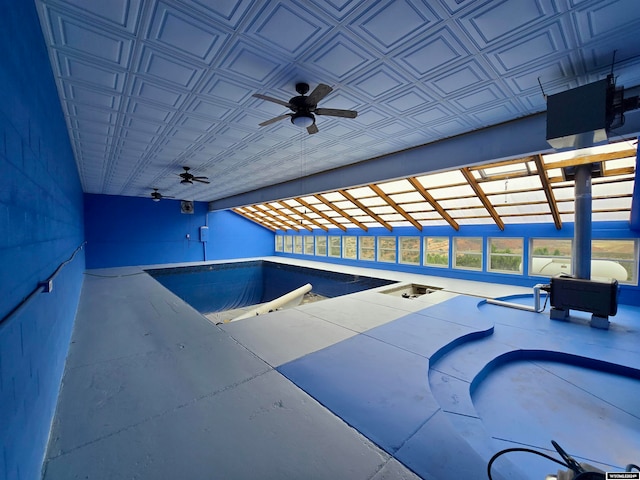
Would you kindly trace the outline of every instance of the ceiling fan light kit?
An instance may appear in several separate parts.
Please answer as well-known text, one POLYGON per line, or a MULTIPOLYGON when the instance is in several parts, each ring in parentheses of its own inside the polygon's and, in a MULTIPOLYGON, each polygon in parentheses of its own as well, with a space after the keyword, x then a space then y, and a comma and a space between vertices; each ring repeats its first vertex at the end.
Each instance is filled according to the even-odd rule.
POLYGON ((334 89, 326 84, 318 84, 308 97, 306 94, 309 90, 309 84, 300 82, 296 84, 296 90, 299 95, 291 98, 288 102, 272 97, 260 94, 254 94, 254 98, 259 98, 289 108, 292 112, 275 117, 259 124, 261 126, 266 126, 284 119, 290 117, 292 124, 302 128, 306 128, 309 134, 314 134, 318 132, 314 115, 321 115, 348 118, 356 118, 358 112, 351 110, 333 109, 317 108, 317 104, 334 89))
POLYGON ((315 121, 315 117, 311 114, 296 114, 291 116, 291 122, 298 127, 307 128, 311 126, 315 121))

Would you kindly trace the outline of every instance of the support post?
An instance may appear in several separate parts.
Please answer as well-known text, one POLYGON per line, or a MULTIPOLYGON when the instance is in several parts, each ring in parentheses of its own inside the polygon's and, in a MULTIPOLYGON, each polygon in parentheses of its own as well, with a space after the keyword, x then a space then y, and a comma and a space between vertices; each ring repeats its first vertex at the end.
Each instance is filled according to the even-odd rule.
POLYGON ((575 224, 573 248, 573 255, 574 263, 573 268, 574 278, 590 280, 591 276, 591 251, 592 229, 592 199, 591 178, 592 166, 589 164, 576 167, 575 176, 575 224))

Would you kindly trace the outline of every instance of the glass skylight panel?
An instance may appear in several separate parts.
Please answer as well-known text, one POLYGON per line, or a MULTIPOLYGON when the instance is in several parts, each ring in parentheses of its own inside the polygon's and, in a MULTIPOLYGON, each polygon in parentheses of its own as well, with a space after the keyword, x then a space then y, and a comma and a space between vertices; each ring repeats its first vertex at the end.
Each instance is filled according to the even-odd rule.
POLYGON ((423 201, 424 197, 420 193, 416 192, 406 192, 408 193, 403 193, 390 195, 390 198, 395 202, 399 204, 410 202, 414 202, 423 201))
POLYGON ((408 180, 402 179, 403 180, 393 181, 394 182, 381 183, 377 185, 382 191, 388 195, 394 193, 405 192, 414 190, 414 187, 410 184, 408 180))
POLYGON ((488 212, 482 207, 480 208, 475 208, 452 210, 448 210, 449 215, 456 219, 467 217, 480 216, 489 216, 488 212))
POLYGON ((441 207, 446 210, 451 209, 455 209, 469 207, 482 207, 482 202, 476 197, 472 197, 470 198, 462 198, 447 200, 443 200, 439 202, 441 207))
POLYGON ((325 192, 327 193, 322 193, 321 196, 326 200, 330 202, 335 202, 342 201, 345 199, 344 198, 340 193, 336 192, 325 192))
POLYGON ((370 208, 372 212, 378 215, 380 215, 392 213, 396 213, 396 210, 392 207, 388 205, 383 205, 385 206, 374 207, 370 208))
POLYGON ((449 198, 454 198, 464 196, 474 196, 475 193, 471 187, 467 184, 453 187, 446 187, 430 190, 429 189, 429 193, 436 199, 449 198))
POLYGON ((375 196, 377 197, 369 198, 364 198, 359 200, 364 206, 371 207, 376 206, 387 205, 387 204, 382 198, 375 196))
POLYGON ((631 167, 635 168, 636 158, 635 156, 631 157, 626 157, 621 159, 609 160, 605 162, 605 170, 617 169, 622 168, 627 168, 631 167))
POLYGON ((530 176, 528 177, 523 177, 493 181, 483 182, 481 186, 482 189, 486 194, 502 192, 513 190, 537 189, 541 188, 541 182, 538 176, 530 176))
POLYGON ((530 216, 504 217, 502 219, 505 224, 519 224, 542 223, 553 223, 553 217, 550 215, 532 215, 530 216))
POLYGON ((478 172, 482 172, 481 175, 484 178, 490 178, 493 176, 514 175, 529 175, 525 161, 521 163, 510 164, 508 165, 496 166, 487 168, 483 168, 478 172))
POLYGON ((609 196, 618 195, 633 194, 633 182, 629 181, 630 182, 620 182, 600 184, 596 183, 592 183, 592 196, 609 196))
POLYGON ((427 189, 455 184, 466 183, 466 180, 459 170, 451 170, 453 171, 441 172, 418 177, 417 176, 418 181, 427 189))
POLYGON ((365 197, 375 196, 376 195, 370 187, 366 186, 365 187, 361 187, 350 189, 346 189, 345 191, 355 198, 358 199, 365 197))
POLYGON ((351 208, 355 207, 354 206, 354 204, 349 201, 344 200, 346 201, 333 201, 332 204, 336 207, 343 210, 351 208))
POLYGON ((405 219, 402 215, 395 213, 397 214, 392 214, 384 215, 382 218, 386 221, 390 223, 393 222, 404 221, 405 219))
POLYGON ((624 211, 622 212, 593 212, 592 217, 592 221, 628 221, 630 215, 628 211, 624 211))
POLYGON ((432 205, 425 201, 420 202, 406 204, 403 204, 402 207, 407 213, 430 211, 434 210, 432 205))
POLYGON ((523 205, 519 206, 505 205, 495 205, 496 212, 500 215, 517 215, 537 213, 548 213, 549 209, 548 205, 523 205))
POLYGON ((611 209, 612 210, 625 209, 630 211, 631 207, 632 200, 629 196, 625 198, 618 198, 596 199, 592 199, 592 209, 595 210, 611 209))
POLYGON ((460 225, 480 225, 493 224, 495 223, 491 217, 486 217, 488 218, 466 218, 456 219, 457 223, 460 225))
POLYGON ((442 219, 442 217, 436 210, 428 212, 423 212, 420 214, 420 218, 426 220, 437 220, 442 219))
POLYGON ((555 197, 557 201, 561 201, 567 199, 573 200, 575 197, 575 192, 573 186, 568 187, 557 187, 553 188, 554 197, 555 197))

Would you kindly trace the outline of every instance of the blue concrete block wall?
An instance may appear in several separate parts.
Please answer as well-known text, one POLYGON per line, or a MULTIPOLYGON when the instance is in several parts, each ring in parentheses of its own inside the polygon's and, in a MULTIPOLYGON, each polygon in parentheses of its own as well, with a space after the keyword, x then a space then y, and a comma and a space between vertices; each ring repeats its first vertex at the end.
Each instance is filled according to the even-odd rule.
POLYGON ((194 202, 194 214, 181 214, 180 201, 167 199, 155 203, 149 198, 85 194, 85 217, 87 248, 87 268, 103 268, 120 266, 143 265, 188 262, 267 255, 274 254, 274 240, 273 233, 231 212, 218 212, 208 215, 208 204, 203 202, 194 202), (201 242, 199 228, 208 225, 209 230, 207 242, 201 242))
POLYGON ((32 1, 0 0, 0 49, 2 56, 0 63, 0 266, 0 338, 0 478, 15 480, 39 478, 82 285, 84 262, 83 250, 56 276, 51 293, 39 293, 14 316, 5 317, 82 244, 84 239, 82 191, 35 7, 32 1))

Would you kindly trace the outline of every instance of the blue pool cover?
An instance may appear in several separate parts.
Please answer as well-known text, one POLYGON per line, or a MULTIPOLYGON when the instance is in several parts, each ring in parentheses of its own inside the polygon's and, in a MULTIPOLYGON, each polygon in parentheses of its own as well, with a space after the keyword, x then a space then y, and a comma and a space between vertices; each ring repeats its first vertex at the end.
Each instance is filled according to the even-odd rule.
POLYGON ((287 265, 259 260, 253 261, 145 270, 164 286, 203 314, 228 310, 270 301, 308 283, 312 284, 312 292, 330 298, 390 284, 395 282, 371 277, 326 271, 298 266, 287 265))

